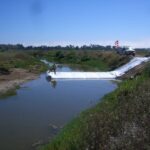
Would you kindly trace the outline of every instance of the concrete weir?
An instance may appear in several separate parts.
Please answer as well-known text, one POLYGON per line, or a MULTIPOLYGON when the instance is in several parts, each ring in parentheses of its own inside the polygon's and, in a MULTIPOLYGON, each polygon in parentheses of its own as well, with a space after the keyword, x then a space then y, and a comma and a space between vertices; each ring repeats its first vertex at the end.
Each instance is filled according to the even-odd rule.
POLYGON ((113 71, 107 72, 57 72, 56 74, 53 72, 51 72, 47 71, 47 76, 51 77, 53 79, 114 79, 123 75, 128 71, 141 64, 141 63, 150 61, 150 57, 134 57, 131 61, 124 65, 113 71))

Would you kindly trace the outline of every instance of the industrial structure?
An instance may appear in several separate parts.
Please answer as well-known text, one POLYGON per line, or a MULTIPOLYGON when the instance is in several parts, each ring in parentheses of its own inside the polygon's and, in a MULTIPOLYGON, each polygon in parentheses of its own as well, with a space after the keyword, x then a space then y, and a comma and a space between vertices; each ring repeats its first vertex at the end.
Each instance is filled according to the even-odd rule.
POLYGON ((121 55, 130 55, 135 56, 135 51, 132 47, 128 46, 122 46, 124 47, 119 46, 119 42, 118 39, 115 43, 115 48, 117 53, 121 55))

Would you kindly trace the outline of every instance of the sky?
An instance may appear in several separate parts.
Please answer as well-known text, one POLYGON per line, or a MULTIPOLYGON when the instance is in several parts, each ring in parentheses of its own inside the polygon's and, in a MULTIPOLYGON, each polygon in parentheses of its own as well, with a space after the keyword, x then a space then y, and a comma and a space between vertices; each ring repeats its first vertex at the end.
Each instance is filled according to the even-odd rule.
POLYGON ((113 45, 116 40, 119 40, 121 45, 129 45, 135 47, 150 47, 150 0, 0 0, 0 44, 16 44, 18 43, 26 45, 24 46, 31 45, 46 45, 50 46, 55 45, 62 45, 62 46, 71 44, 80 46, 86 44, 113 45))

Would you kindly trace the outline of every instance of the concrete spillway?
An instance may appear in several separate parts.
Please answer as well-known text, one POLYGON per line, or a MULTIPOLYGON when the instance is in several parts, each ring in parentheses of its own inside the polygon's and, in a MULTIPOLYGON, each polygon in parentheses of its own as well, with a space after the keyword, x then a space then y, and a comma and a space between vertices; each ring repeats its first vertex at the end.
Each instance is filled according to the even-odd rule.
POLYGON ((141 64, 141 63, 150 61, 150 57, 136 57, 134 58, 128 63, 124 65, 113 71, 107 72, 56 72, 56 74, 53 72, 51 72, 47 71, 47 76, 51 77, 53 79, 114 79, 123 75, 128 71, 133 68, 141 64))

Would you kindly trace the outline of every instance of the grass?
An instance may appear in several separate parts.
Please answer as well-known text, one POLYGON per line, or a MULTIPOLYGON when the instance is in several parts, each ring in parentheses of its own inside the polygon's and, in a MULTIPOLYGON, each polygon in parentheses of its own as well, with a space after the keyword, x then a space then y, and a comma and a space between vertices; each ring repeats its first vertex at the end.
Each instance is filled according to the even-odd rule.
POLYGON ((0 94, 0 99, 4 99, 10 96, 13 96, 17 94, 16 90, 20 88, 20 86, 17 86, 12 89, 7 90, 7 92, 0 94))
POLYGON ((103 71, 112 70, 128 62, 129 61, 128 57, 117 55, 115 52, 111 51, 106 52, 100 51, 89 51, 83 50, 85 51, 80 50, 68 51, 63 50, 59 51, 58 50, 54 51, 37 51, 39 50, 31 51, 20 51, 11 50, 7 51, 1 51, 0 54, 0 67, 9 70, 12 68, 22 68, 27 69, 30 71, 37 72, 41 72, 46 70, 47 68, 39 59, 44 58, 51 62, 55 62, 60 63, 67 64, 71 66, 75 66, 84 69, 82 70, 95 71, 103 71))
POLYGON ((46 70, 47 69, 45 65, 40 61, 40 59, 34 56, 33 53, 24 51, 16 51, 12 50, 14 51, 6 51, 0 52, 0 64, 1 68, 5 68, 5 69, 9 70, 13 68, 21 68, 37 72, 41 72, 46 70))
POLYGON ((150 150, 150 130, 149 126, 150 104, 150 64, 141 76, 139 76, 132 80, 127 80, 119 84, 118 89, 104 97, 102 102, 98 104, 94 107, 80 114, 80 116, 67 125, 55 139, 49 144, 41 148, 41 150, 101 150, 99 149, 110 150, 123 149, 128 150, 135 149, 140 150, 145 149, 150 150))
MULTIPOLYGON (((20 68, 28 70, 30 72, 38 74, 42 72, 47 70, 48 67, 40 61, 40 57, 36 57, 33 52, 19 51, 12 50, 8 51, 1 51, 0 54, 0 75, 3 74, 5 73, 3 72, 8 72, 8 74, 15 68, 20 68)), ((16 89, 19 87, 15 87, 17 88, 11 89, 9 90, 4 93, 0 93, 0 98, 3 98, 17 94, 16 93, 16 89)))
POLYGON ((27 69, 34 72, 41 72, 46 70, 47 68, 39 59, 44 58, 51 62, 64 63, 62 64, 74 65, 81 68, 86 69, 90 71, 94 70, 95 71, 104 71, 111 70, 120 66, 128 62, 129 61, 128 57, 117 55, 115 52, 111 51, 104 52, 102 51, 91 51, 81 50, 67 51, 63 50, 59 51, 58 50, 54 51, 36 51, 38 50, 32 51, 20 51, 11 50, 7 51, 1 51, 0 54, 0 67, 3 68, 8 69, 8 70, 12 68, 22 68, 27 69))
POLYGON ((83 50, 85 51, 79 50, 81 51, 78 50, 74 51, 48 51, 43 57, 52 62, 56 62, 65 64, 74 65, 75 65, 81 68, 87 68, 88 70, 92 70, 97 71, 95 70, 104 71, 111 70, 120 66, 128 62, 129 60, 129 58, 125 56, 121 56, 112 51, 104 51, 106 52, 100 51, 89 51, 83 50))

